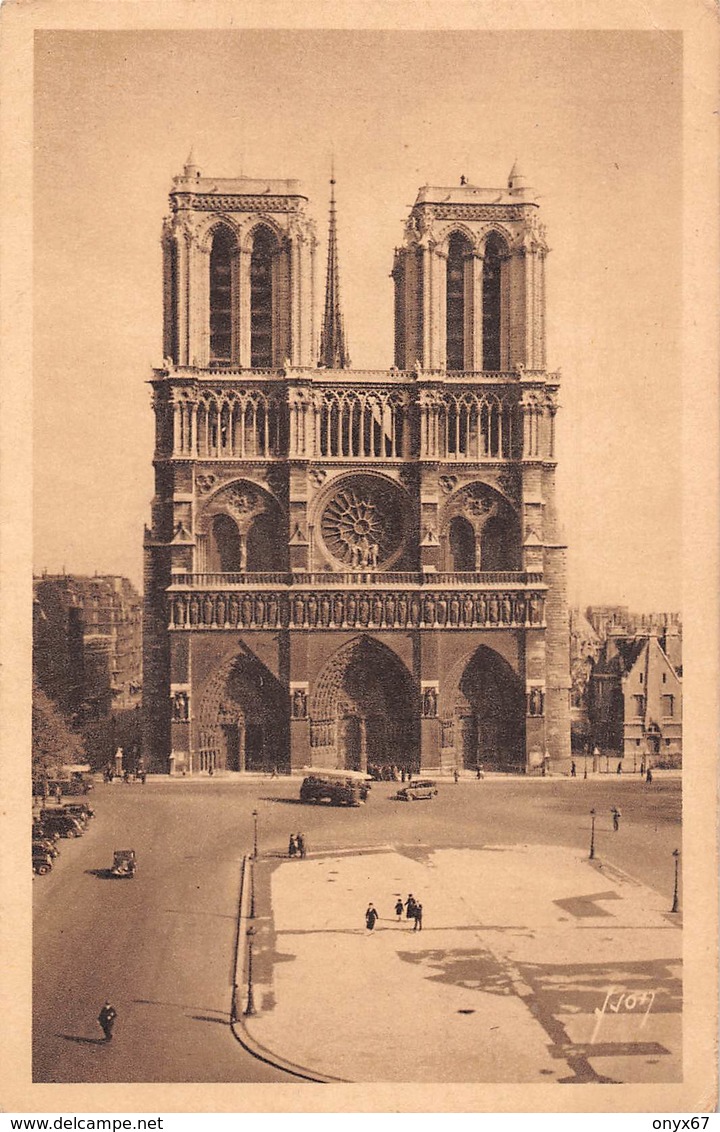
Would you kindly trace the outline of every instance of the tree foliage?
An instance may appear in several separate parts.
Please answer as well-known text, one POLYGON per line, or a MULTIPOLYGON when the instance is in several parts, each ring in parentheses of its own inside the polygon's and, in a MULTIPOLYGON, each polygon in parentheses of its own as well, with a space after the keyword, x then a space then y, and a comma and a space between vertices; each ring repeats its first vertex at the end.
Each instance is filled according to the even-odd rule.
POLYGON ((55 777, 63 764, 70 764, 84 761, 85 753, 82 739, 71 730, 54 702, 34 683, 33 688, 32 727, 32 769, 33 779, 44 777, 55 777))

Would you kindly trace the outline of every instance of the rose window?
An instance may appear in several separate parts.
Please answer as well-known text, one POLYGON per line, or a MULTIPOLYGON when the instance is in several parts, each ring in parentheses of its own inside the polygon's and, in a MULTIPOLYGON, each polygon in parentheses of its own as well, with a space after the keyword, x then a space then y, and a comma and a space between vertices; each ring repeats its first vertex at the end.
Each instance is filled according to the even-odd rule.
POLYGON ((398 490, 387 483, 364 476, 337 491, 324 510, 321 519, 321 532, 324 543, 331 555, 346 567, 360 569, 372 569, 382 565, 386 566, 399 557, 403 550, 405 539, 405 523, 398 490))

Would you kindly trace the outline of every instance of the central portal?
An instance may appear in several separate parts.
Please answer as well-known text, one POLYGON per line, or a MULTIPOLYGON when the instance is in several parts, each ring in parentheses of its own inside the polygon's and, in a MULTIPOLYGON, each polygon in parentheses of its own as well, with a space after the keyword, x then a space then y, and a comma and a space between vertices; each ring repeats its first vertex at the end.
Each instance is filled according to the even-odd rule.
POLYGON ((390 649, 370 637, 361 637, 350 642, 331 657, 320 676, 311 700, 310 719, 314 764, 366 772, 370 768, 394 767, 413 771, 419 768, 419 739, 417 699, 412 679, 407 669, 390 649))

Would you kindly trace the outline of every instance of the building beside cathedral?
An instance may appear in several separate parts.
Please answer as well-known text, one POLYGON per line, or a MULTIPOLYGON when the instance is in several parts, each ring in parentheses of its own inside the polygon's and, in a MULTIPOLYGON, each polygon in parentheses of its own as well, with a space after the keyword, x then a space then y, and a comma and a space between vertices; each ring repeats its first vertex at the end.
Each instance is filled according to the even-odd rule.
POLYGON ((220 179, 203 176, 192 157, 172 186, 164 230, 164 364, 152 377, 156 431, 152 522, 145 539, 144 685, 146 754, 153 769, 188 772, 394 765, 424 772, 476 767, 531 771, 547 760, 558 768, 569 766, 569 643, 565 554, 555 503, 555 427, 560 376, 545 367, 545 236, 534 194, 515 167, 505 188, 421 187, 391 264, 395 291, 394 365, 383 371, 350 369, 340 300, 334 193, 332 183, 324 316, 316 326, 316 233, 298 182, 289 180, 220 179))

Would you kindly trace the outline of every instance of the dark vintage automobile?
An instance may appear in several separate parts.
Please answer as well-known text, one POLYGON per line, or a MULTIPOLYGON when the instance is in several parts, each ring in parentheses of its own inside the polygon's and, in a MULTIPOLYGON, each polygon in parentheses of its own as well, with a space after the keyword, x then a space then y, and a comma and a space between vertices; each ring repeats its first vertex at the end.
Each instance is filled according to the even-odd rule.
POLYGON ((412 782, 397 792, 395 796, 395 800, 409 801, 430 799, 439 793, 435 781, 423 779, 412 782))
POLYGON ((367 775, 360 772, 318 769, 303 780, 300 791, 300 801, 310 803, 324 803, 341 806, 358 806, 366 801, 370 787, 367 775))
POLYGON ((130 879, 134 877, 137 869, 137 859, 134 849, 120 849, 114 851, 113 864, 110 870, 111 876, 130 879))
POLYGON ((32 865, 33 871, 39 875, 44 875, 50 872, 53 866, 53 859, 50 854, 38 849, 37 851, 33 846, 32 861, 32 865))
POLYGON ((52 842, 56 842, 61 837, 57 830, 48 828, 41 821, 33 821, 32 830, 32 834, 33 840, 40 840, 45 839, 52 842))
POLYGON ((47 808, 40 810, 40 821, 45 830, 49 832, 55 831, 62 837, 81 837, 85 830, 85 823, 71 814, 65 812, 61 806, 55 809, 47 808))
POLYGON ((49 854, 53 860, 60 855, 60 850, 54 840, 33 835, 32 845, 33 855, 36 852, 49 854))
POLYGON ((77 802, 75 803, 62 803, 61 809, 86 823, 95 816, 95 810, 86 802, 77 802))

